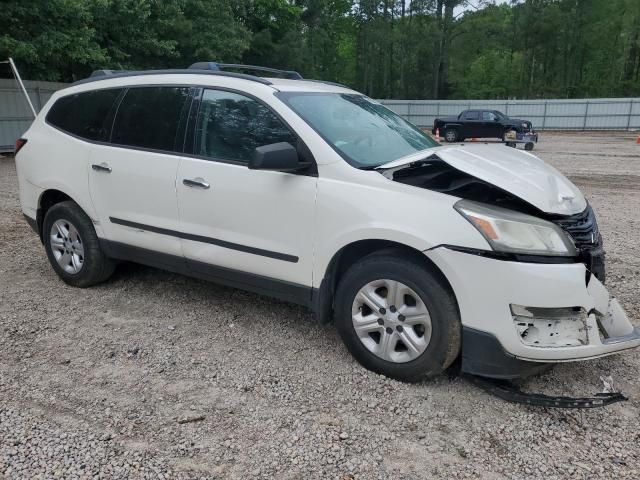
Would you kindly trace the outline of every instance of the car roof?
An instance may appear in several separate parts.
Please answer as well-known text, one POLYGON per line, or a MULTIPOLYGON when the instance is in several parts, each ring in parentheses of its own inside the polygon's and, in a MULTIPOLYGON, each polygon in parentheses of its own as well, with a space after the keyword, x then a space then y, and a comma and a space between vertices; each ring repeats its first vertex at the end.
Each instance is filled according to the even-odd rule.
POLYGON ((345 93, 343 92, 357 93, 357 92, 343 85, 337 83, 318 80, 306 79, 299 80, 278 78, 268 78, 274 88, 280 91, 293 91, 316 92, 334 92, 345 93))

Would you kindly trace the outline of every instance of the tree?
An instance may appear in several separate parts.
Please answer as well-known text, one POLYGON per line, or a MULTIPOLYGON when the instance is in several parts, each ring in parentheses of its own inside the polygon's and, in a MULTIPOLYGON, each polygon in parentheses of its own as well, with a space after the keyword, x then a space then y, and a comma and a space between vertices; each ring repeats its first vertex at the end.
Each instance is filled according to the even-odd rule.
POLYGON ((522 98, 606 96, 631 96, 640 94, 640 2, 636 0, 514 0, 496 5, 494 0, 278 0, 24 0, 5 0, 0 15, 0 57, 14 56, 25 78, 71 81, 88 75, 93 69, 109 68, 122 69, 183 68, 196 61, 236 62, 296 70, 308 77, 345 83, 376 98, 522 98))
POLYGON ((82 0, 49 0, 47 1, 14 1, 4 2, 0 12, 0 23, 3 27, 0 36, 0 58, 12 57, 20 64, 23 76, 27 78, 55 81, 74 79, 76 72, 84 72, 92 65, 104 63, 107 58, 106 52, 96 40, 91 5, 82 0))

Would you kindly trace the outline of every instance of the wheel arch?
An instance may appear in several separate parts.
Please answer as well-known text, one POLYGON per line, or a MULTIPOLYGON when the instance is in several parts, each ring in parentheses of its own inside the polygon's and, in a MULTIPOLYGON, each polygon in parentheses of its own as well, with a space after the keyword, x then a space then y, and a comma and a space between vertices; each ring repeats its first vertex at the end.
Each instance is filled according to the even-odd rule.
POLYGON ((41 242, 44 242, 43 229, 43 223, 47 212, 52 206, 65 201, 72 201, 79 205, 79 204, 76 200, 66 193, 53 187, 42 192, 38 200, 38 205, 36 215, 36 221, 41 242))
POLYGON ((457 304, 455 293, 450 283, 440 268, 418 249, 396 241, 377 239, 367 239, 354 241, 340 248, 333 256, 328 264, 319 287, 314 289, 312 293, 312 307, 317 320, 324 325, 332 320, 335 292, 340 279, 349 268, 358 261, 371 254, 388 251, 410 258, 434 272, 444 285, 451 293, 457 304))

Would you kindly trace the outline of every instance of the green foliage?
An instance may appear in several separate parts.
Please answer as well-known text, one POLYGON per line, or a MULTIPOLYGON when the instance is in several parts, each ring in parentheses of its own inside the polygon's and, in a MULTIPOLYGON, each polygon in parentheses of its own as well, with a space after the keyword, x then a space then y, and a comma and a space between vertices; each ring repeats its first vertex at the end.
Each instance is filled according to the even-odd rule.
POLYGON ((70 81, 80 78, 99 68, 140 69, 185 67, 195 61, 212 60, 244 63, 299 70, 304 76, 346 83, 374 97, 401 98, 520 98, 609 96, 631 96, 640 94, 640 0, 514 0, 498 5, 492 0, 225 0, 4 0, 0 15, 0 58, 14 57, 25 78, 70 81))
POLYGON ((12 56, 19 62, 24 71, 23 77, 47 80, 59 80, 68 79, 77 68, 81 69, 89 65, 97 65, 106 61, 106 53, 97 42, 90 5, 82 0, 48 0, 44 1, 12 1, 4 2, 0 11, 0 59, 12 56))

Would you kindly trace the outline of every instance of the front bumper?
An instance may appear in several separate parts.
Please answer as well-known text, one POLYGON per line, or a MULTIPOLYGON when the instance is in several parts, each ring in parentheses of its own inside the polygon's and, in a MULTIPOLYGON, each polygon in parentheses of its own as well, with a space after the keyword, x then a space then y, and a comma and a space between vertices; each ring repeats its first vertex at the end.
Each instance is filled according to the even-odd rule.
MULTIPOLYGON (((640 328, 633 326, 615 298, 610 297, 602 283, 594 275, 588 275, 585 265, 581 263, 561 264, 527 263, 494 259, 452 250, 445 247, 438 247, 424 253, 438 266, 450 282, 458 301, 463 329, 463 368, 476 364, 471 373, 508 378, 534 373, 538 369, 528 363, 554 363, 590 359, 615 353, 623 350, 640 346, 640 328), (575 308, 584 312, 584 323, 582 344, 568 346, 527 344, 515 323, 511 305, 525 306, 534 309, 558 309, 575 308), (481 356, 488 358, 495 356, 498 345, 505 363, 514 360, 527 363, 521 365, 522 374, 518 376, 518 367, 504 375, 497 371, 493 375, 489 364, 483 374, 480 362, 481 356), (496 339, 495 345, 487 347, 492 353, 479 351, 477 343, 478 333, 488 335, 496 339)), ((492 364, 501 363, 494 358, 492 364)))

